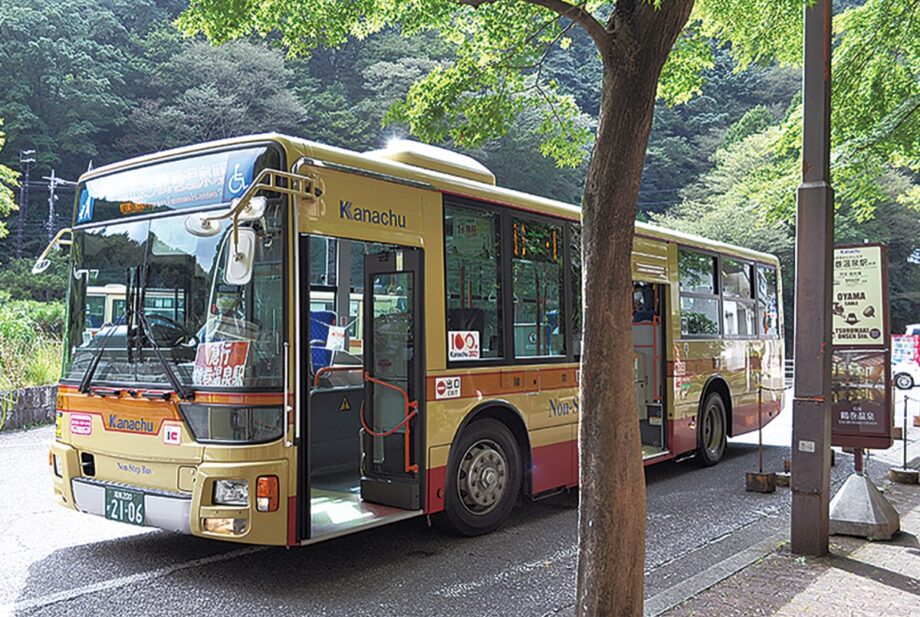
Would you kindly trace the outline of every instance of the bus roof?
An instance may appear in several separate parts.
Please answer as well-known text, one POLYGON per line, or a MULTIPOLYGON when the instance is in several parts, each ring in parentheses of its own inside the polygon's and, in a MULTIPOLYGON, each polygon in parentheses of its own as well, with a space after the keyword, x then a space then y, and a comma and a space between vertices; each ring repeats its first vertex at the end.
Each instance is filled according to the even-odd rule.
MULTIPOLYGON (((190 155, 213 149, 269 142, 279 143, 291 154, 308 159, 312 162, 324 162, 377 173, 397 179, 420 183, 442 192, 474 198, 577 221, 581 216, 581 207, 476 180, 469 176, 487 178, 490 172, 478 162, 448 150, 425 146, 423 160, 432 161, 432 153, 440 150, 445 157, 428 168, 401 162, 395 159, 409 160, 401 156, 387 158, 384 150, 375 150, 362 153, 276 133, 263 133, 196 144, 149 154, 106 165, 84 173, 79 180, 83 182, 97 177, 179 156, 190 155), (470 174, 472 165, 469 161, 477 164, 485 173, 470 174), (453 167, 457 167, 457 173, 448 172, 453 167)), ((642 222, 636 221, 636 233, 643 236, 709 250, 722 252, 767 263, 778 263, 778 259, 773 255, 642 222)), ((407 142, 400 140, 402 149, 407 142)))

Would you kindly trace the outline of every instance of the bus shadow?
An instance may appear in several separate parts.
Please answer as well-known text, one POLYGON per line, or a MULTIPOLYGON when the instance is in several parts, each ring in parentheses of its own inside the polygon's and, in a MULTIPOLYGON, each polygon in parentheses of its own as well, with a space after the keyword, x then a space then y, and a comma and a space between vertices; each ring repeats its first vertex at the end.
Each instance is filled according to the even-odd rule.
POLYGON ((115 595, 121 587, 131 591, 140 583, 151 589, 159 584, 169 590, 196 590, 209 596, 245 594, 253 598, 271 598, 271 602, 290 603, 302 614, 313 614, 308 608, 342 603, 342 590, 359 586, 370 594, 375 586, 386 580, 393 582, 393 569, 398 567, 404 580, 428 580, 432 575, 430 563, 437 560, 440 580, 450 582, 450 566, 456 554, 462 559, 472 553, 495 554, 496 535, 505 536, 497 542, 503 544, 532 533, 534 526, 548 525, 574 543, 577 525, 577 492, 573 491, 517 507, 505 525, 491 535, 467 538, 430 526, 424 516, 290 550, 283 547, 255 547, 163 532, 155 532, 60 549, 31 564, 16 603, 27 609, 42 608, 46 598, 63 593, 65 602, 93 601, 94 594, 115 595), (206 589, 201 589, 203 573, 206 578, 206 589))

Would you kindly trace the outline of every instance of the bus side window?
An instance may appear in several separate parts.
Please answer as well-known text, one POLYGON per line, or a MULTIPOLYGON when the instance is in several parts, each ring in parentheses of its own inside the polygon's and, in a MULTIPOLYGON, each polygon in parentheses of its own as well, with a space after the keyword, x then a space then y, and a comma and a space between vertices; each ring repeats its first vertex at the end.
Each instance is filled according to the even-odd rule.
POLYGON ((479 356, 467 359, 496 358, 503 356, 502 342, 500 256, 500 224, 498 214, 482 209, 445 204, 445 242, 447 313, 447 325, 448 335, 461 336, 465 333, 476 332, 479 337, 479 356))
POLYGON ((719 291, 716 282, 715 257, 712 255, 680 248, 678 252, 678 260, 680 299, 681 335, 710 336, 718 336, 721 332, 719 291))

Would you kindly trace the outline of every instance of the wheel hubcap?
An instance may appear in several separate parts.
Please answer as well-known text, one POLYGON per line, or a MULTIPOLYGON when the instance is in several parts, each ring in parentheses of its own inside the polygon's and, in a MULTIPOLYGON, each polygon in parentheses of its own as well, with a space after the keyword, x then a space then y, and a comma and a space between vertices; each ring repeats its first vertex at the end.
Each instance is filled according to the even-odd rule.
POLYGON ((463 505, 470 513, 484 515, 494 509, 501 500, 506 490, 508 471, 508 467, 503 450, 492 440, 481 440, 470 447, 464 455, 458 471, 457 484, 463 505))
POLYGON ((704 417, 703 428, 703 442, 707 450, 713 455, 717 455, 721 447, 723 428, 723 419, 719 409, 713 405, 708 408, 704 417))

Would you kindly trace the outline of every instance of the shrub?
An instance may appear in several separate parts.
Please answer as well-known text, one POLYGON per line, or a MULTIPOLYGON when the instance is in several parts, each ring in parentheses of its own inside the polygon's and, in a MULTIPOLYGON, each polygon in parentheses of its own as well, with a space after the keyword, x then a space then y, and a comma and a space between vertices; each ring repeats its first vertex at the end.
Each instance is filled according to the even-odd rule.
POLYGON ((64 327, 65 308, 62 302, 40 302, 29 300, 7 301, 0 303, 0 390, 11 390, 23 387, 53 383, 59 379, 62 346, 61 339, 64 327))

